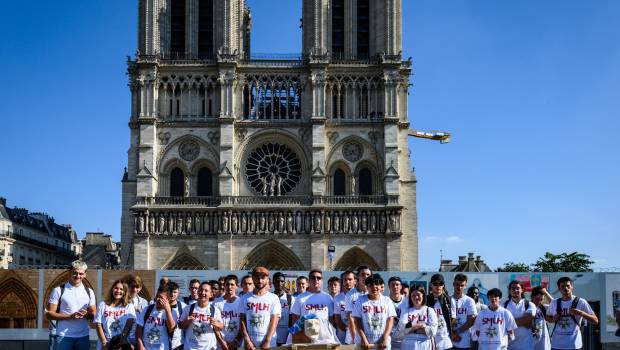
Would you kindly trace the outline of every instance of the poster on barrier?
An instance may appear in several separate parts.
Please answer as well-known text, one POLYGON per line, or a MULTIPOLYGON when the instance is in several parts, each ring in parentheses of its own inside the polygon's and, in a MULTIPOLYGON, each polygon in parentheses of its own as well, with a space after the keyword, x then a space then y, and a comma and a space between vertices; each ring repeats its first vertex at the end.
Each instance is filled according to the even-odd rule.
POLYGON ((616 342, 620 342, 620 337, 616 337, 616 332, 619 328, 616 322, 615 314, 616 310, 620 310, 620 274, 605 274, 605 282, 604 311, 601 316, 601 341, 605 343, 616 342))

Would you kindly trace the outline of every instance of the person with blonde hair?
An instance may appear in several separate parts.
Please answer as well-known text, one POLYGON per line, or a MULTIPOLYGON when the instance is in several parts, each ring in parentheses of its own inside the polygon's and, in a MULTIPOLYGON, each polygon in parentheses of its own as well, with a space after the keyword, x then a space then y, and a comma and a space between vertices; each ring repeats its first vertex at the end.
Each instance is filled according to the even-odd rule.
POLYGON ((96 312, 96 300, 93 290, 85 286, 83 282, 86 276, 87 264, 79 260, 75 260, 71 265, 69 281, 64 285, 54 288, 49 298, 47 307, 46 315, 51 324, 53 333, 51 341, 55 350, 75 349, 80 350, 86 350, 90 348, 88 319, 92 319, 96 312))
POLYGON ((127 284, 121 280, 114 281, 107 294, 104 301, 99 304, 94 320, 99 340, 98 339, 97 350, 105 349, 108 343, 115 337, 121 337, 120 343, 128 343, 128 336, 136 318, 136 312, 133 304, 129 302, 129 288, 127 284))

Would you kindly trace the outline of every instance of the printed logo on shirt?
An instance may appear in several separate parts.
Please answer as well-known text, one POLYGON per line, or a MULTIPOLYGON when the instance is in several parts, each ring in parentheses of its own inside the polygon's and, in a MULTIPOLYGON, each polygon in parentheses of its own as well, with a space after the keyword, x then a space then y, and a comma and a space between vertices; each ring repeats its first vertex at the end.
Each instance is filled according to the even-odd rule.
POLYGON ((246 305, 246 310, 257 312, 264 311, 270 311, 270 304, 264 303, 256 303, 248 302, 246 305))
POLYGON ((223 311, 221 312, 222 318, 236 318, 240 316, 241 315, 233 310, 228 310, 230 311, 223 311))
POLYGON ((111 318, 110 317, 115 319, 126 314, 126 310, 125 309, 121 309, 121 310, 109 310, 104 311, 103 316, 107 318, 111 318))
POLYGON ((195 319, 193 320, 199 322, 204 323, 209 323, 211 318, 209 315, 202 314, 198 313, 192 313, 192 317, 195 319))
POLYGON ((362 312, 365 313, 378 314, 385 313, 386 311, 386 307, 384 306, 377 306, 363 305, 362 308, 362 312))
POLYGON ((255 328, 261 328, 264 326, 265 322, 264 315, 262 314, 253 314, 251 317, 250 321, 250 325, 255 328))
POLYGON ((500 325, 504 323, 504 321, 503 317, 486 317, 482 318, 482 323, 483 325, 492 324, 496 324, 500 325))
POLYGON ((150 323, 156 326, 161 326, 165 324, 165 320, 159 317, 149 316, 146 323, 150 323))
POLYGON ((421 315, 413 314, 409 314, 408 317, 408 322, 416 323, 417 322, 426 322, 428 319, 427 315, 421 315))
POLYGON ((463 307, 462 308, 458 308, 456 309, 457 315, 466 315, 467 313, 467 308, 463 307))
POLYGON ((306 311, 320 311, 327 310, 328 308, 328 306, 324 304, 305 304, 304 306, 306 311))

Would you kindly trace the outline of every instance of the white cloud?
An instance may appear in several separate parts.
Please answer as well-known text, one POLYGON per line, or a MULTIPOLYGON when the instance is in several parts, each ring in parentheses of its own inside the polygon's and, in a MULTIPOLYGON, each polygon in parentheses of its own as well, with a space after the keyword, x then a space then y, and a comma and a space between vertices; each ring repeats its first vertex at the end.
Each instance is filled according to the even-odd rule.
POLYGON ((433 235, 429 235, 423 239, 427 242, 436 242, 455 243, 459 243, 464 241, 464 238, 461 237, 456 235, 441 236, 433 235))

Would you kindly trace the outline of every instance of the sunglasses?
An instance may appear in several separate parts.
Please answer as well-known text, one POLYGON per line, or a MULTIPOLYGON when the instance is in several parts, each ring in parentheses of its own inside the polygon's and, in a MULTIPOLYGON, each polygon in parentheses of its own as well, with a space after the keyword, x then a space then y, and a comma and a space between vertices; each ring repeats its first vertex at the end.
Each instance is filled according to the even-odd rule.
POLYGON ((313 280, 322 280, 322 276, 321 276, 313 275, 315 276, 310 276, 310 278, 308 279, 313 280))
POLYGON ((442 282, 435 282, 433 283, 432 284, 432 285, 437 286, 442 286, 445 284, 442 282))

